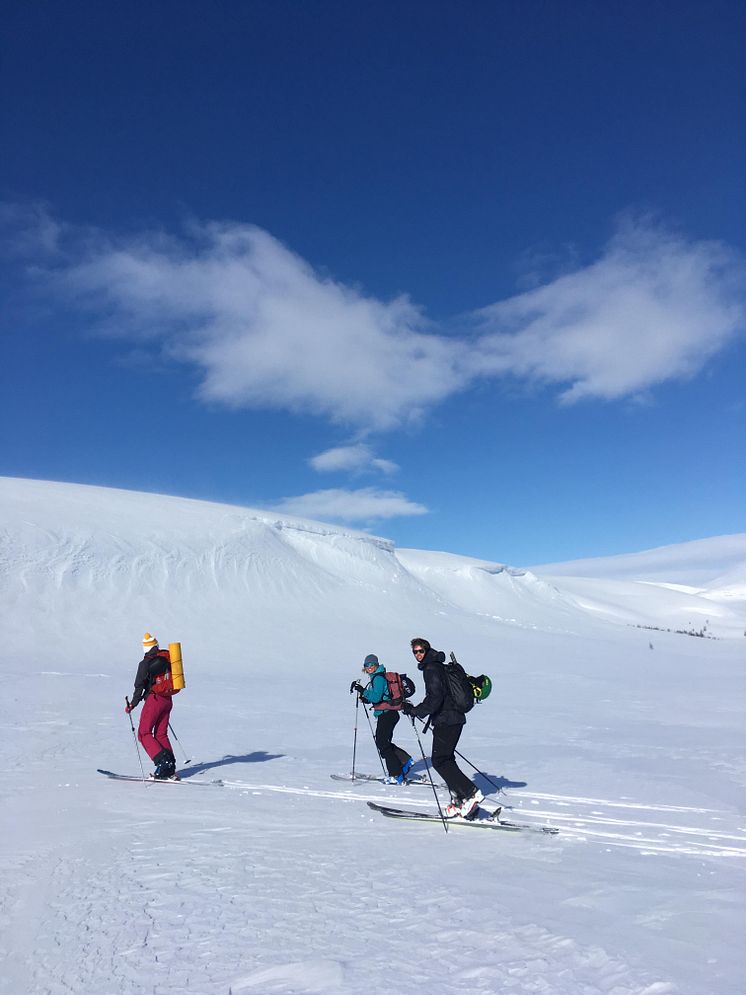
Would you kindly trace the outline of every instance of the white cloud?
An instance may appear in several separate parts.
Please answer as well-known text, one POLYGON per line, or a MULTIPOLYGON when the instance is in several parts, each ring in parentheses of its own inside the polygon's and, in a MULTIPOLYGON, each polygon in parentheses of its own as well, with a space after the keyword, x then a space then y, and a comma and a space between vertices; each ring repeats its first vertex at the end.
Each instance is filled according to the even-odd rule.
POLYGON ((328 489, 283 499, 270 510, 275 512, 329 522, 366 522, 397 517, 427 514, 428 510, 425 506, 411 501, 402 493, 371 488, 363 488, 358 490, 328 489))
MULTIPOLYGON (((744 328, 744 264, 739 255, 716 243, 687 240, 640 220, 623 223, 598 260, 540 286, 467 315, 471 334, 463 335, 463 326, 436 330, 406 296, 382 302, 322 275, 260 228, 237 224, 193 225, 180 239, 153 232, 115 242, 99 233, 57 225, 43 209, 32 217, 23 237, 36 230, 40 261, 53 247, 57 254, 45 277, 115 334, 157 343, 166 358, 195 365, 203 372, 198 394, 203 400, 238 407, 281 409, 315 414, 367 431, 391 429, 421 416, 438 403, 480 379, 518 378, 529 383, 559 386, 561 400, 635 397, 663 382, 693 377, 744 328)), ((391 465, 351 446, 316 456, 316 470, 347 466, 389 472, 391 465)))
POLYGON ((345 471, 357 473, 372 470, 388 474, 393 474, 399 469, 396 463, 388 460, 376 457, 370 447, 362 442, 352 445, 332 448, 309 459, 309 464, 318 472, 334 472, 345 471))
POLYGON ((104 241, 57 277, 69 291, 114 315, 120 333, 162 337, 171 358, 195 363, 203 370, 200 397, 231 406, 290 409, 324 415, 336 421, 383 429, 420 415, 442 395, 464 385, 457 371, 458 344, 426 330, 427 322, 406 296, 384 303, 321 276, 269 234, 252 226, 210 224, 192 229, 189 243, 160 237, 115 246, 104 241))
POLYGON ((627 221, 622 225, 599 261, 535 289, 474 313, 480 334, 468 363, 475 375, 488 376, 507 374, 537 382, 566 384, 561 399, 567 403, 586 397, 613 399, 636 394, 664 381, 691 378, 744 327, 743 265, 736 255, 717 243, 689 242, 639 221, 627 221))

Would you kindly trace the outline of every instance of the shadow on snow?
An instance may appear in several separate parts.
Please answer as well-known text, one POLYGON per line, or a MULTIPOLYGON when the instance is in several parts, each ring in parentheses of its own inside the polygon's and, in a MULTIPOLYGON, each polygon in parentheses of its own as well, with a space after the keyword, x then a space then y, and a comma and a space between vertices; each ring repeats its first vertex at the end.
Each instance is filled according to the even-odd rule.
MULTIPOLYGON (((520 788, 528 786, 526 781, 511 780, 501 775, 493 775, 478 771, 473 774, 471 770, 465 769, 465 773, 469 774, 485 796, 496 793, 507 788, 520 788)), ((428 767, 432 769, 429 757, 425 763, 420 759, 416 762, 412 769, 412 774, 425 774, 428 767)), ((457 761, 464 758, 457 757, 457 761)))
POLYGON ((271 754, 264 751, 256 751, 251 753, 239 756, 231 755, 227 755, 220 759, 215 761, 201 763, 180 771, 179 776, 184 780, 209 770, 234 764, 259 763, 281 758, 283 754, 271 754))
POLYGON ((511 780, 501 775, 488 775, 482 772, 478 772, 473 779, 484 795, 495 794, 505 788, 521 788, 527 786, 527 782, 521 781, 511 780))

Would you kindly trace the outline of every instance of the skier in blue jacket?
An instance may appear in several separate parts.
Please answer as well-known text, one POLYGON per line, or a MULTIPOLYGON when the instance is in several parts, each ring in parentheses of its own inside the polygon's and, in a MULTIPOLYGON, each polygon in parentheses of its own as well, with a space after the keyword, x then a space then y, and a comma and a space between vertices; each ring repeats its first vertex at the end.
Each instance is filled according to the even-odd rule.
POLYGON ((370 654, 364 659, 363 670, 370 679, 366 688, 358 683, 352 685, 364 703, 373 705, 376 721, 375 743, 380 755, 385 762, 390 781, 401 784, 405 783, 406 777, 414 762, 411 756, 403 749, 392 743, 393 731, 399 720, 399 713, 401 706, 390 706, 391 696, 385 675, 386 669, 374 654, 370 654))

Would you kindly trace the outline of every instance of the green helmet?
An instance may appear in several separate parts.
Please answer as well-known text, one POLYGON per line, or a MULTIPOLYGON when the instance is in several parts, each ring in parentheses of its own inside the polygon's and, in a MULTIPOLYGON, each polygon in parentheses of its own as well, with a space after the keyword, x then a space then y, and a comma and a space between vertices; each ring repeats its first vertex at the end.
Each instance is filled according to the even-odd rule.
POLYGON ((490 695, 492 688, 492 682, 489 676, 485 675, 472 679, 473 690, 476 703, 483 701, 490 695))

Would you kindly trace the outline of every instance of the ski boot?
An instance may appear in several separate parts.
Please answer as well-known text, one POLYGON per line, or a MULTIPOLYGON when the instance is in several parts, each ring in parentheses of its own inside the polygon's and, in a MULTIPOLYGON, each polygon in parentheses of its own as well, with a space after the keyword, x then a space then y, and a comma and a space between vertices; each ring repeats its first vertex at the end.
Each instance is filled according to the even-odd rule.
POLYGON ((163 748, 153 759, 155 766, 153 776, 155 780, 178 779, 175 770, 175 755, 170 751, 163 748))
POLYGON ((415 762, 413 758, 410 757, 408 761, 403 765, 402 770, 402 777, 403 781, 405 781, 409 772, 414 765, 415 762))
POLYGON ((444 814, 446 818, 462 818, 470 821, 476 817, 479 807, 480 802, 485 799, 480 789, 476 789, 467 799, 453 798, 450 804, 445 807, 444 814))
POLYGON ((467 820, 475 819, 479 808, 479 804, 485 799, 483 793, 477 788, 474 793, 462 802, 458 815, 467 820))

